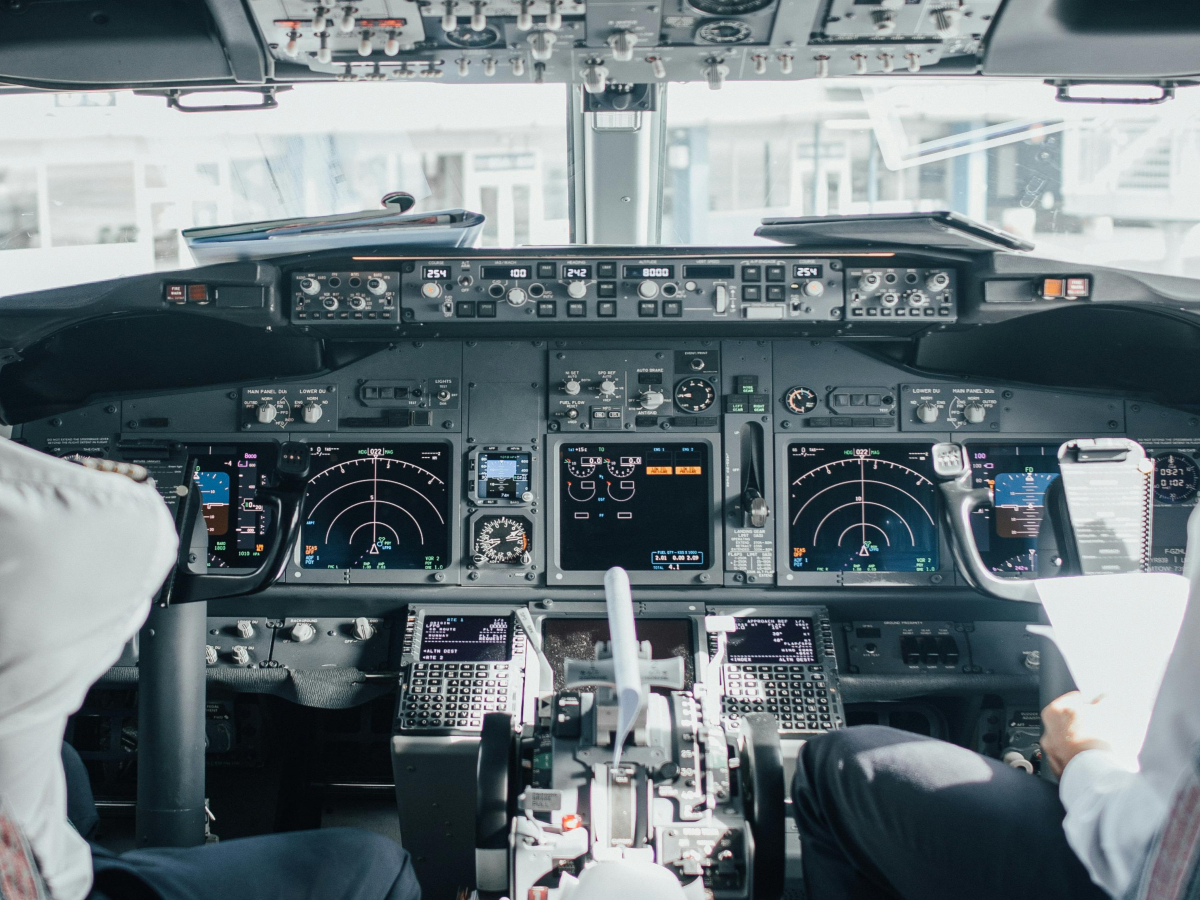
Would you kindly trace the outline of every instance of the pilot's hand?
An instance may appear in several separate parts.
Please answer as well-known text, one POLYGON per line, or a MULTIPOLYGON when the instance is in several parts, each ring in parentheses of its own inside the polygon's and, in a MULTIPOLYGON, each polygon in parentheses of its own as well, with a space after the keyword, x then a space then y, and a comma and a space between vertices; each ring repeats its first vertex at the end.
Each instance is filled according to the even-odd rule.
POLYGON ((1112 749, 1107 742, 1095 736, 1094 722, 1096 715, 1097 702, 1086 702, 1077 690, 1063 695, 1048 704, 1041 712, 1044 730, 1041 740, 1041 748, 1054 774, 1060 776, 1068 763, 1080 752, 1091 749, 1112 749))

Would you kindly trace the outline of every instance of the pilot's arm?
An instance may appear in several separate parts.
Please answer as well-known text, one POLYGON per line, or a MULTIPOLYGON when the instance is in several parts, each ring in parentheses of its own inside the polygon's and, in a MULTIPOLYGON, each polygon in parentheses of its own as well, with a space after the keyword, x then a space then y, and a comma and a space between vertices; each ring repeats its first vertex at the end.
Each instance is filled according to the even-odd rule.
POLYGON ((122 475, 94 472, 0 438, 0 792, 6 811, 23 827, 54 900, 77 900, 87 895, 93 878, 89 847, 67 822, 64 772, 59 755, 67 718, 80 707, 90 686, 117 660, 126 641, 137 632, 147 616, 151 601, 175 560, 177 540, 171 515, 151 484, 139 484, 122 475))
MULTIPOLYGON (((1134 773, 1121 766, 1104 747, 1091 739, 1087 725, 1088 706, 1072 694, 1054 701, 1043 714, 1047 730, 1041 743, 1055 772, 1061 772, 1060 797, 1068 813, 1063 823, 1068 841, 1095 881, 1114 897, 1123 896, 1133 886, 1147 860, 1151 844, 1167 820, 1173 797, 1195 765, 1200 746, 1200 707, 1195 698, 1196 685, 1200 685, 1200 596, 1193 576, 1191 597, 1155 706, 1139 761, 1141 771, 1134 773)), ((1196 560, 1200 545, 1190 539, 1187 558, 1196 560)), ((1200 524, 1193 515, 1192 531, 1200 524)))

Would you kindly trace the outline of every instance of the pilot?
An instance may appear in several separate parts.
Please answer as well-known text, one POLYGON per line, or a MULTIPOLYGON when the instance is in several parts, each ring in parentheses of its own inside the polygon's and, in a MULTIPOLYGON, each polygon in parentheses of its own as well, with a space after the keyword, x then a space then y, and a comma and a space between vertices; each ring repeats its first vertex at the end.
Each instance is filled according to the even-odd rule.
POLYGON ((915 900, 1012 898, 1154 900, 1195 899, 1200 877, 1200 704, 1195 702, 1195 688, 1200 682, 1200 515, 1193 515, 1189 525, 1190 601, 1153 711, 1136 774, 1118 764, 1092 726, 1098 709, 1075 692, 1060 697, 1043 709, 1042 751, 1051 770, 1060 779, 1058 786, 960 747, 918 735, 875 726, 860 726, 820 736, 803 746, 793 786, 794 808, 801 837, 804 874, 812 900, 895 898, 915 900))
POLYGON ((176 559, 177 541, 171 516, 153 486, 115 473, 91 471, 0 438, 0 894, 37 897, 36 880, 43 880, 53 900, 209 900, 227 900, 229 896, 324 900, 419 900, 420 892, 407 853, 391 840, 370 832, 343 828, 254 837, 187 849, 142 849, 116 856, 85 840, 97 820, 86 773, 77 754, 62 744, 67 718, 80 707, 90 686, 116 661, 126 641, 137 632, 148 615, 151 601, 176 559))

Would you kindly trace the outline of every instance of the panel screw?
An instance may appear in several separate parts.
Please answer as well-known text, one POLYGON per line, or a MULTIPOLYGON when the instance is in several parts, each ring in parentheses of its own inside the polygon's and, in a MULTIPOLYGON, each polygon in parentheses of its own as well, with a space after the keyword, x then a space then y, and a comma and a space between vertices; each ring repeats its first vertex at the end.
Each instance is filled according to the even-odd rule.
POLYGON ((117 407, 114 405, 109 405, 104 408, 104 411, 109 414, 115 414, 117 411, 117 407))
POLYGON ((129 429, 135 429, 139 428, 140 423, 136 420, 129 420, 126 424, 129 429))
POLYGON ((780 422, 781 429, 791 429, 791 424, 790 420, 784 420, 780 422))

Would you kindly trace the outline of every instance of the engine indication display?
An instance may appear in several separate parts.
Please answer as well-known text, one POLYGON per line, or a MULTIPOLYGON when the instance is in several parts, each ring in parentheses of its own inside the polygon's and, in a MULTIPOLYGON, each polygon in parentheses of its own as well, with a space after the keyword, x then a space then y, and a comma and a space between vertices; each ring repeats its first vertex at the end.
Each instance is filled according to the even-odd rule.
POLYGON ((311 446, 313 473, 305 500, 301 539, 301 567, 313 569, 408 570, 441 570, 449 561, 448 490, 449 446, 438 443, 398 443, 383 445, 349 444, 311 446))
POLYGON ((972 479, 974 487, 985 487, 993 493, 993 509, 980 509, 972 517, 974 538, 984 563, 994 572, 1002 575, 1032 577, 1037 572, 1037 540, 1045 512, 1045 493, 1059 473, 1057 457, 1059 443, 1024 445, 969 445, 968 452, 972 469, 972 479))
POLYGON ((736 630, 728 635, 726 652, 729 663, 751 665, 763 663, 782 664, 815 663, 816 659, 812 619, 802 617, 740 618, 736 618, 736 630))
POLYGON ((260 564, 270 526, 270 514, 257 499, 257 491, 268 483, 268 447, 255 447, 226 452, 212 452, 193 456, 193 478, 200 492, 203 516, 208 534, 208 568, 255 568, 260 564))
POLYGON ((939 562, 936 497, 928 444, 883 444, 874 446, 790 444, 788 456, 791 570, 803 572, 934 572, 939 562))
POLYGON ((604 571, 615 565, 634 571, 707 570, 712 564, 710 505, 709 446, 704 443, 618 443, 607 445, 574 445, 561 447, 559 469, 559 548, 561 569, 572 571, 604 571))

